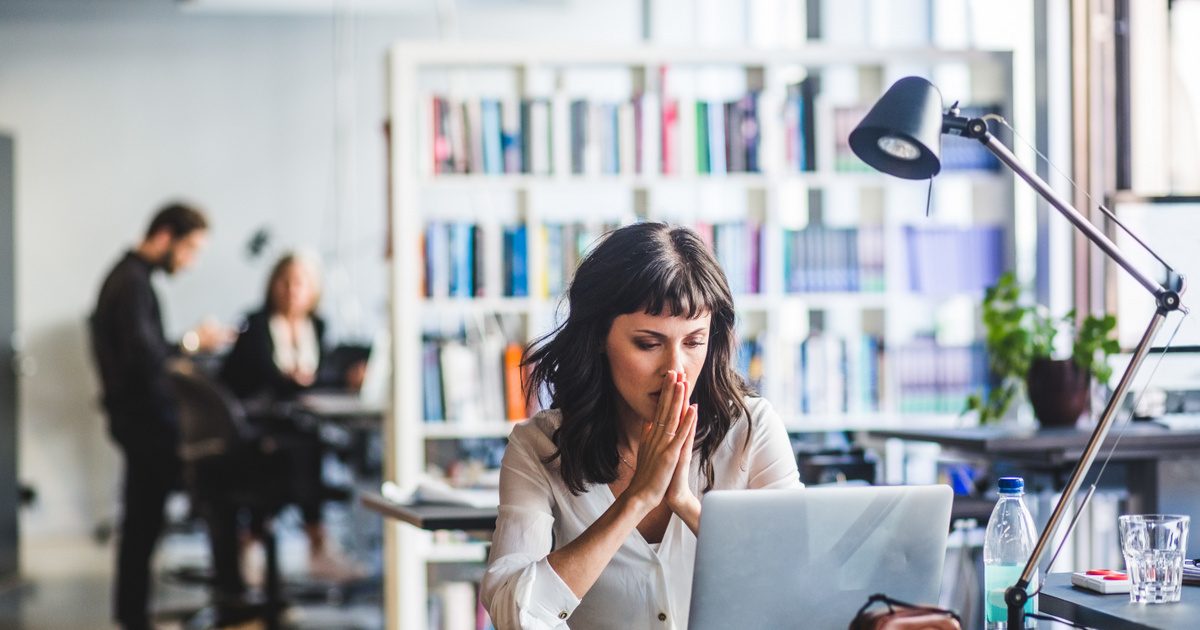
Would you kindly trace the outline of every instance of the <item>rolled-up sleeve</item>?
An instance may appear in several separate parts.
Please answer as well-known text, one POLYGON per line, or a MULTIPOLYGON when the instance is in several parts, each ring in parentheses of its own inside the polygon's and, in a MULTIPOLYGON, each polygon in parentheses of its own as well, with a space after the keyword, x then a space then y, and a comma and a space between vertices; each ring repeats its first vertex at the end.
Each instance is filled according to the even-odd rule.
POLYGON ((513 433, 503 459, 500 480, 500 503, 489 563, 481 585, 481 598, 498 630, 567 628, 566 621, 581 602, 552 568, 546 558, 552 549, 554 517, 552 511, 552 493, 541 461, 524 442, 519 428, 513 433))
POLYGON ((748 489, 786 489, 804 487, 800 481, 795 456, 785 427, 782 420, 769 402, 760 398, 752 411, 751 438, 748 453, 748 489))

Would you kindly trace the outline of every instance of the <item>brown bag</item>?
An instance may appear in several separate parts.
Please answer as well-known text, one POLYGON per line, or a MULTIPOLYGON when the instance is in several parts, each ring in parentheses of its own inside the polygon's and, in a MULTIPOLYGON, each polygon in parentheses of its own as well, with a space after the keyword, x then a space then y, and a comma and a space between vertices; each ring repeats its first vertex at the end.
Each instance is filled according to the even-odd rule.
POLYGON ((934 607, 918 606, 899 601, 882 594, 877 594, 871 596, 850 624, 849 630, 961 630, 961 621, 957 614, 951 611, 934 607), (875 603, 883 603, 887 605, 869 610, 875 603))

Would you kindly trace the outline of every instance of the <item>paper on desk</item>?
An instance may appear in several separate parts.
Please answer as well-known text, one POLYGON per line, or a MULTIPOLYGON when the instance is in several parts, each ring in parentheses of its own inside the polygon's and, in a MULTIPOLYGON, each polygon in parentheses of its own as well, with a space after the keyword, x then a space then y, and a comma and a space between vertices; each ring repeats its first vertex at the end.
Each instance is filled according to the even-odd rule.
POLYGON ((499 489, 494 487, 486 488, 455 488, 443 481, 432 477, 423 477, 413 492, 405 493, 397 485, 390 482, 384 483, 381 492, 387 499, 401 503, 418 503, 452 505, 481 508, 496 508, 499 503, 499 489))

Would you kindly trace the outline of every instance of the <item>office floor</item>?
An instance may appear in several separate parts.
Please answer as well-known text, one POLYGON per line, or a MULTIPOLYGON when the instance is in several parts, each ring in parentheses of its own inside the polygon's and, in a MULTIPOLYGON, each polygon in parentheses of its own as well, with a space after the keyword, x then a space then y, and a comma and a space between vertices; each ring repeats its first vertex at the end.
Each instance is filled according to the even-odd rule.
MULTIPOLYGON (((114 551, 113 543, 100 544, 89 538, 55 540, 36 540, 25 544, 21 561, 25 576, 20 580, 0 583, 0 630, 73 630, 86 629, 107 630, 116 627, 109 621, 114 551)), ((297 629, 334 628, 350 630, 372 630, 383 627, 382 607, 377 596, 356 597, 354 603, 338 605, 315 603, 290 606, 285 618, 288 627, 297 629)), ((161 546, 158 561, 159 568, 202 565, 207 557, 205 539, 199 534, 177 533, 167 537, 161 546)), ((155 610, 197 609, 207 600, 203 586, 177 584, 163 579, 161 573, 156 585, 155 610)), ((299 530, 290 528, 280 534, 281 568, 285 577, 303 575, 308 546, 299 530)), ((183 623, 160 623, 159 630, 185 629, 183 623)), ((257 627, 251 623, 243 628, 257 627)))

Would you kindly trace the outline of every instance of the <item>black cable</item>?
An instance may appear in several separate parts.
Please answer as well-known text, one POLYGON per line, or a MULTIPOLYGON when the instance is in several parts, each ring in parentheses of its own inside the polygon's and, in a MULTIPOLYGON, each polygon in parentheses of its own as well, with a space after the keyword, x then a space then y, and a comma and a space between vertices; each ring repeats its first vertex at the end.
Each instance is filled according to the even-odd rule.
POLYGON ((1025 613, 1026 617, 1050 621, 1066 625, 1075 628, 1079 628, 1085 630, 1092 630, 1087 626, 1079 625, 1056 616, 1043 613, 1025 613))

